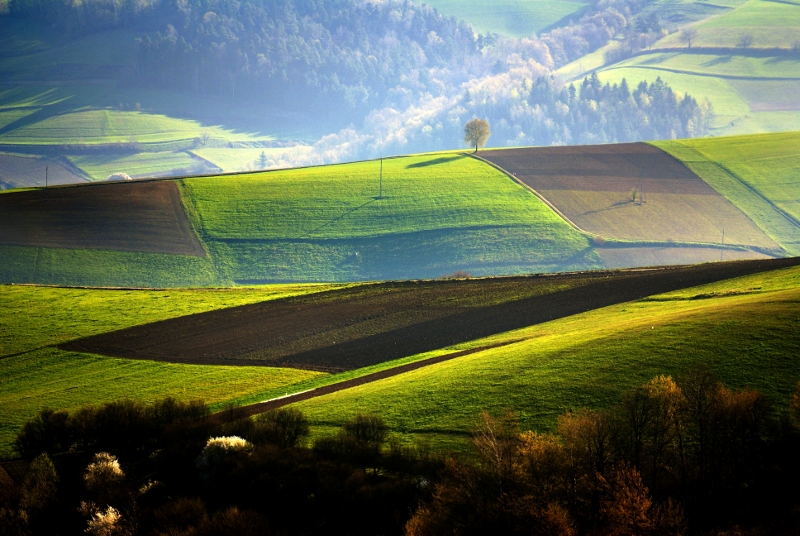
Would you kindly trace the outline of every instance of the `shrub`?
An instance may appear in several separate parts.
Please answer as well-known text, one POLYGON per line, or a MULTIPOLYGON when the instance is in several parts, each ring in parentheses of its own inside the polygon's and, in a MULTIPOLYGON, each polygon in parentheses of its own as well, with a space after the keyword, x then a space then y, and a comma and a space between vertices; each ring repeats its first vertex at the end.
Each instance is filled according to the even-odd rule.
POLYGON ((292 408, 274 410, 257 417, 255 434, 266 441, 282 448, 296 447, 301 439, 309 435, 309 430, 308 422, 304 415, 299 410, 292 408))
POLYGON ((93 490, 102 490, 117 484, 121 482, 125 476, 116 457, 106 452, 100 452, 95 455, 92 462, 88 465, 84 474, 84 480, 88 489, 93 490))
POLYGON ((108 181, 115 181, 124 180, 128 181, 133 180, 129 175, 123 172, 118 172, 108 176, 106 179, 108 181))
POLYGON ((245 453, 252 450, 252 444, 238 436, 226 436, 220 437, 210 438, 197 460, 198 467, 213 466, 224 460, 228 455, 236 453, 245 453))
POLYGON ((119 533, 121 517, 119 511, 109 505, 105 511, 97 510, 92 513, 87 523, 86 533, 92 536, 109 536, 119 533))
POLYGON ((55 411, 48 409, 44 409, 32 420, 27 422, 15 440, 14 447, 17 453, 22 457, 30 460, 42 453, 54 454, 68 450, 72 443, 72 433, 68 422, 69 413, 65 411, 55 411))

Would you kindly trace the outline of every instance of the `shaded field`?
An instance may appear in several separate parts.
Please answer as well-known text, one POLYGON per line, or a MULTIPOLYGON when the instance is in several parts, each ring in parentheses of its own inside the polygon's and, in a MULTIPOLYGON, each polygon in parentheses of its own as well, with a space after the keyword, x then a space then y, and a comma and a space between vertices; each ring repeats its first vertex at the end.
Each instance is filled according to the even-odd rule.
POLYGON ((76 166, 80 168, 95 180, 103 180, 115 173, 125 173, 134 178, 149 178, 163 176, 180 176, 218 172, 218 168, 208 164, 186 152, 147 152, 127 155, 121 154, 87 155, 80 155, 70 156, 69 160, 76 166))
POLYGON ((657 148, 644 144, 619 144, 595 146, 534 148, 485 151, 482 156, 511 173, 544 197, 564 215, 582 229, 605 237, 638 240, 721 243, 723 232, 725 243, 777 249, 777 245, 743 213, 678 160, 657 148))
POLYGON ((39 186, 45 186, 46 182, 50 185, 78 183, 87 181, 87 179, 57 160, 48 159, 0 153, 0 188, 19 188, 39 186))
POLYGON ((330 371, 350 370, 436 349, 654 294, 756 272, 800 264, 800 258, 629 271, 458 281, 386 283, 188 316, 73 341, 59 346, 64 350, 123 357, 188 363, 262 365, 330 371))
POLYGON ((623 393, 661 374, 678 376, 697 363, 712 367, 726 384, 737 389, 756 388, 770 398, 777 408, 786 408, 800 376, 800 339, 796 327, 800 321, 800 268, 796 267, 753 275, 651 297, 473 341, 474 347, 509 343, 396 376, 295 404, 310 420, 315 437, 336 433, 341 425, 358 413, 377 413, 382 415, 392 434, 405 443, 420 440, 436 449, 469 450, 471 433, 478 426, 481 410, 498 416, 510 409, 518 413, 523 430, 552 431, 559 415, 582 408, 602 409, 618 403, 623 393))
POLYGON ((127 184, 123 183, 59 188, 6 194, 0 197, 0 244, 57 248, 100 249, 204 256, 205 252, 193 231, 182 204, 176 183, 163 181, 157 182, 127 184))
POLYGON ((629 267, 633 265, 652 266, 692 264, 738 260, 761 259, 770 258, 766 255, 752 251, 703 247, 671 247, 667 246, 659 247, 646 247, 619 247, 597 248, 597 253, 602 260, 605 266, 612 269, 629 267))

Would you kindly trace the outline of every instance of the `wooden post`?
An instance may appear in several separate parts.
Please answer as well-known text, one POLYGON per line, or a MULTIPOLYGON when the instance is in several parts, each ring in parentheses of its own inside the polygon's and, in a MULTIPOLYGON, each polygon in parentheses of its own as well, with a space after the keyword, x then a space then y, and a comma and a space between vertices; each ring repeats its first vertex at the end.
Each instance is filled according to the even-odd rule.
POLYGON ((380 169, 379 188, 379 199, 382 199, 382 166, 383 158, 381 158, 380 161, 380 169))

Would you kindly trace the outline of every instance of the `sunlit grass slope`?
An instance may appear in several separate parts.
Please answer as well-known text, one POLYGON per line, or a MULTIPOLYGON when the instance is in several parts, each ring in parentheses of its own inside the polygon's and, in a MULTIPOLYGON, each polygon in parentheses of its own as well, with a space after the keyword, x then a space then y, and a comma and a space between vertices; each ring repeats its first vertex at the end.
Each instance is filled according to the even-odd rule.
POLYGON ((127 397, 146 401, 166 396, 188 399, 204 399, 210 403, 218 403, 256 394, 326 375, 300 370, 256 367, 210 367, 118 359, 61 351, 52 346, 72 339, 179 316, 273 299, 328 290, 332 285, 280 285, 254 288, 190 290, 172 289, 165 291, 73 289, 23 286, 0 286, 0 379, 0 456, 7 455, 15 433, 24 422, 42 408, 73 409, 89 403, 97 404, 127 397))
POLYGON ((800 254, 800 155, 797 150, 800 145, 800 132, 770 134, 721 138, 695 139, 653 143, 658 147, 668 152, 683 162, 744 212, 772 238, 792 254, 800 254))
POLYGON ((429 440, 437 447, 464 448, 482 410, 498 414, 509 408, 519 412, 524 429, 551 430, 559 413, 583 407, 602 408, 618 402, 621 393, 660 374, 678 375, 694 363, 711 365, 726 383, 738 388, 755 387, 773 399, 779 407, 785 407, 800 376, 800 339, 795 328, 800 320, 800 269, 792 268, 689 289, 603 309, 495 336, 472 344, 524 339, 511 345, 476 353, 367 385, 297 404, 313 423, 317 434, 330 433, 358 412, 380 413, 394 433, 429 440))
POLYGON ((227 177, 183 180, 185 201, 202 237, 225 277, 236 280, 333 280, 420 277, 436 277, 457 269, 469 270, 473 275, 549 271, 600 266, 585 237, 572 229, 529 191, 483 163, 461 154, 443 154, 389 159, 383 161, 383 197, 379 197, 379 161, 227 177))

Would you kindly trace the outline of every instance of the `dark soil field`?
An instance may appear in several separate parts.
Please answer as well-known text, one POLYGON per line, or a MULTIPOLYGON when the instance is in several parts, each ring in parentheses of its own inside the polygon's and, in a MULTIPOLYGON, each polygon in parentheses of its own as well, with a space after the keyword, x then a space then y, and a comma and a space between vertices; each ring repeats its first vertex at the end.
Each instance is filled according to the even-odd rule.
POLYGON ((800 264, 800 257, 636 270, 468 280, 391 282, 364 286, 192 315, 78 340, 59 346, 66 350, 129 358, 205 364, 260 365, 330 371, 350 370, 424 352, 646 296, 767 270, 800 264))
POLYGON ((742 212, 679 161, 659 149, 643 143, 609 145, 530 148, 482 151, 480 156, 502 168, 542 196, 563 215, 582 229, 604 237, 636 240, 717 243, 726 243, 778 250, 778 246, 742 212))
POLYGON ((100 249, 201 256, 205 253, 188 220, 175 182, 154 182, 118 183, 53 188, 44 190, 16 192, 0 195, 0 244, 78 249, 100 249))

